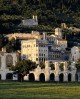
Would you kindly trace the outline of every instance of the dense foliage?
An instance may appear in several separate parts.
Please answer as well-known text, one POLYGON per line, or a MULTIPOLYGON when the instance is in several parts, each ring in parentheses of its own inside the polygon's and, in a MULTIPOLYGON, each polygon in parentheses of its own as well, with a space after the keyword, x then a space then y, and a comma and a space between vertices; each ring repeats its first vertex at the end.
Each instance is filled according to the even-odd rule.
POLYGON ((30 61, 32 60, 20 60, 22 61, 17 61, 14 67, 13 65, 9 67, 11 68, 10 69, 14 71, 16 72, 14 73, 17 73, 20 81, 21 80, 22 80, 24 75, 28 74, 29 72, 29 70, 31 70, 35 69, 37 65, 35 64, 37 63, 30 61))
POLYGON ((50 63, 51 70, 55 70, 55 65, 52 63, 50 63))
POLYGON ((70 24, 78 27, 80 26, 80 0, 0 0, 0 32, 3 33, 9 33, 14 32, 19 30, 17 29, 16 29, 18 24, 20 23, 22 19, 28 18, 32 18, 33 13, 34 15, 38 15, 39 23, 41 28, 51 28, 51 29, 55 27, 60 26, 61 23, 64 22, 68 24, 69 26, 70 24))

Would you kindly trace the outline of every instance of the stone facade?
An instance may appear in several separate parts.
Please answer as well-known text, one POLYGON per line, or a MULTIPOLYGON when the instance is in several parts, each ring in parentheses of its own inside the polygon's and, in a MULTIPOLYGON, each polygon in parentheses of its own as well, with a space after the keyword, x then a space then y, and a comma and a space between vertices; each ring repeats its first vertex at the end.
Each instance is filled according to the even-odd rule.
POLYGON ((13 78, 13 74, 12 76, 13 71, 9 70, 9 66, 11 65, 15 65, 16 61, 17 61, 17 57, 16 53, 12 53, 0 52, 0 80, 12 79, 13 78))
POLYGON ((24 55, 26 58, 27 59, 37 62, 35 63, 40 63, 38 62, 48 60, 48 48, 47 41, 45 40, 40 40, 32 39, 34 40, 30 40, 22 41, 21 44, 21 55, 24 59, 24 55))
POLYGON ((45 63, 45 69, 42 69, 38 66, 35 70, 31 71, 30 71, 28 75, 24 76, 24 80, 31 81, 54 81, 59 82, 57 81, 65 82, 72 81, 70 82, 78 81, 77 77, 76 76, 76 68, 73 62, 70 67, 71 67, 70 71, 68 68, 68 65, 66 61, 47 61, 45 63), (52 62, 54 65, 54 70, 51 69, 50 64, 52 62), (63 66, 63 70, 60 69, 60 65, 58 64, 63 63, 64 65, 63 66))
MULTIPOLYGON (((45 33, 42 34, 44 35, 40 35, 38 32, 38 36, 39 36, 37 39, 33 38, 35 39, 22 40, 21 43, 21 56, 23 57, 22 60, 25 56, 26 59, 29 59, 36 62, 37 63, 39 63, 41 61, 45 62, 45 61, 50 59, 53 60, 54 60, 54 57, 58 59, 63 59, 63 52, 61 51, 66 51, 67 45, 67 41, 60 38, 62 38, 62 33, 60 28, 56 28, 55 31, 55 35, 48 35, 45 33), (52 54, 52 57, 49 56, 52 54)), ((34 34, 36 33, 31 33, 34 34)))

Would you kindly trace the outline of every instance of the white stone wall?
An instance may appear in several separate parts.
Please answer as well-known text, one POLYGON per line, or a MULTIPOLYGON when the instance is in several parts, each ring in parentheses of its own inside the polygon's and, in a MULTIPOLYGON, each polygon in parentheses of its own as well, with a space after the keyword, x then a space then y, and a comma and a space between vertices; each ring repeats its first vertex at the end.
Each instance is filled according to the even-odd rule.
POLYGON ((68 70, 67 63, 68 62, 63 62, 63 61, 60 63, 64 63, 64 69, 62 72, 59 67, 60 60, 59 62, 55 61, 55 63, 53 60, 53 62, 55 65, 55 70, 51 70, 51 68, 49 66, 49 61, 46 61, 45 64, 45 69, 42 69, 38 66, 35 70, 28 72, 30 73, 26 76, 24 76, 24 80, 30 81, 29 80, 29 75, 32 74, 34 75, 34 80, 36 81, 40 81, 40 74, 42 74, 43 73, 45 77, 45 81, 50 81, 51 78, 50 77, 51 74, 54 74, 54 81, 55 81, 59 82, 61 78, 60 77, 61 73, 63 76, 63 81, 61 82, 66 82, 71 81, 72 82, 76 81, 75 77, 76 73, 76 68, 72 62, 71 66, 71 70, 68 70), (72 77, 69 76, 70 74, 71 76, 72 77))
POLYGON ((1 80, 6 80, 6 74, 9 73, 13 73, 13 71, 10 71, 6 64, 6 57, 7 55, 11 55, 13 58, 13 64, 14 66, 17 60, 17 58, 16 53, 3 53, 1 54, 0 52, 1 61, 1 65, 0 68, 1 66, 0 70, 1 80))

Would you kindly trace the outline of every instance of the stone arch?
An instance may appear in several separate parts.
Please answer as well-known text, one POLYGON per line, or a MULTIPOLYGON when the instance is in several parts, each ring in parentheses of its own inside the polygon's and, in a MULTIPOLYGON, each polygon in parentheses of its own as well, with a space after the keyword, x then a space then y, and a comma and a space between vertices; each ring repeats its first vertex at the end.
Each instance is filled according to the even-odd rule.
POLYGON ((43 82, 45 81, 45 77, 44 73, 41 73, 39 77, 39 79, 42 83, 43 82))
POLYGON ((50 81, 55 81, 55 77, 54 73, 51 73, 50 76, 50 81))
POLYGON ((62 72, 59 76, 59 81, 62 82, 64 81, 64 76, 62 72))
POLYGON ((7 73, 6 76, 7 81, 8 80, 12 80, 13 78, 13 74, 11 73, 7 73))
POLYGON ((1 79, 1 73, 0 75, 0 81, 1 79))
POLYGON ((78 74, 75 74, 75 81, 78 81, 78 74))
POLYGON ((35 81, 35 77, 33 73, 30 73, 29 76, 29 81, 35 81))
POLYGON ((71 78, 72 76, 70 72, 68 75, 68 81, 71 82, 71 78))

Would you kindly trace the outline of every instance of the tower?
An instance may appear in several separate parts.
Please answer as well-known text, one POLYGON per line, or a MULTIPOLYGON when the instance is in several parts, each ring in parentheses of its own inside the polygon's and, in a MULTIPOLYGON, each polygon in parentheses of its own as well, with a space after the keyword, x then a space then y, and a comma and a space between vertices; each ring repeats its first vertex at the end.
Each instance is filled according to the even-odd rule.
POLYGON ((62 29, 60 28, 56 28, 55 30, 55 34, 57 37, 62 39, 62 29))
POLYGON ((43 33, 43 39, 46 40, 46 33, 43 33))

